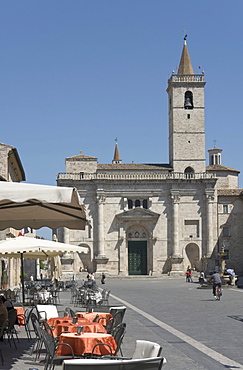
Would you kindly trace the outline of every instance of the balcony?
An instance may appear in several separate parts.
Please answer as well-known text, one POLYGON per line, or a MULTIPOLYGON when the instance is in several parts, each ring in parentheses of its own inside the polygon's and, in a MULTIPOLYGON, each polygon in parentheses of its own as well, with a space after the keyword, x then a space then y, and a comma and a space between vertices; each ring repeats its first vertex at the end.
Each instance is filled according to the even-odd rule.
POLYGON ((186 181, 211 179, 215 179, 218 177, 214 174, 210 173, 197 173, 189 174, 169 172, 170 173, 160 172, 162 173, 156 172, 126 172, 124 173, 120 172, 116 172, 108 171, 110 172, 86 173, 81 172, 79 173, 59 173, 57 176, 57 180, 71 180, 76 181, 99 180, 165 180, 184 180, 186 181))

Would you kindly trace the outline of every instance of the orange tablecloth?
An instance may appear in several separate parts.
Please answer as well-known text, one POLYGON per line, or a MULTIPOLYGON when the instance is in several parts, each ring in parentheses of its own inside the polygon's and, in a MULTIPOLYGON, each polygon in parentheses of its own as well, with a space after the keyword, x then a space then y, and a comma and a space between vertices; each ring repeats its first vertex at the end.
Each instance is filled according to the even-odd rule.
POLYGON ((17 315, 21 315, 22 316, 18 316, 18 321, 19 323, 23 323, 24 325, 24 316, 25 312, 24 307, 18 306, 17 307, 13 307, 16 309, 17 313, 17 315))
MULTIPOLYGON (((72 323, 73 319, 72 317, 58 317, 56 318, 52 318, 48 319, 47 323, 51 326, 55 326, 59 324, 64 324, 62 323, 70 325, 72 323)), ((83 322, 88 322, 88 320, 84 318, 80 318, 82 319, 78 319, 81 320, 83 322)), ((82 323, 79 324, 82 325, 82 323)), ((79 320, 78 322, 80 322, 79 320)))
MULTIPOLYGON (((106 343, 110 345, 114 352, 116 348, 116 343, 114 338, 110 334, 88 333, 84 333, 80 335, 76 335, 73 333, 66 333, 60 335, 59 343, 66 343, 70 345, 73 349, 75 355, 80 355, 84 353, 91 353, 94 346, 98 343, 106 343)), ((110 354, 109 347, 103 346, 97 346, 94 354, 101 355, 106 355, 110 354)), ((60 356, 61 355, 70 355, 70 349, 66 346, 58 346, 57 350, 56 355, 60 356)))
POLYGON ((101 312, 94 312, 90 313, 86 312, 78 312, 77 311, 76 316, 86 318, 84 319, 88 319, 87 320, 92 322, 96 316, 97 315, 99 315, 99 318, 104 318, 102 321, 102 319, 98 321, 100 323, 105 326, 107 323, 107 319, 111 318, 113 316, 109 313, 101 312))
POLYGON ((79 326, 83 326, 84 328, 84 332, 91 333, 106 333, 106 328, 105 330, 104 326, 99 323, 93 322, 88 322, 85 320, 79 319, 79 320, 78 324, 65 323, 61 323, 56 325, 53 330, 53 334, 55 337, 59 336, 61 332, 65 331, 69 331, 71 333, 76 333, 77 331, 77 327, 79 326))

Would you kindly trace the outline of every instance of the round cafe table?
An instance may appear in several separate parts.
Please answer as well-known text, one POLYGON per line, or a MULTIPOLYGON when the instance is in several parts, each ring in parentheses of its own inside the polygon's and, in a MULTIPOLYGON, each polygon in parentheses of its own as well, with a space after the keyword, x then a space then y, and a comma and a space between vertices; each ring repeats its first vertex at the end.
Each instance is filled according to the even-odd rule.
POLYGON ((79 319, 78 324, 66 323, 64 323, 56 324, 53 329, 53 333, 54 337, 55 337, 59 336, 62 332, 67 331, 71 333, 76 333, 77 331, 78 326, 83 326, 84 328, 84 332, 91 333, 106 333, 106 328, 105 330, 104 326, 97 322, 88 322, 85 320, 79 319))
MULTIPOLYGON (((111 347, 113 352, 115 351, 117 346, 114 338, 110 334, 90 333, 82 333, 81 335, 77 335, 73 333, 64 333, 60 335, 59 343, 66 343, 70 345, 73 349, 75 355, 81 355, 85 353, 92 353, 93 348, 96 344, 101 343, 108 343, 111 347)), ((94 353, 97 355, 110 355, 110 350, 108 346, 97 346, 94 353)), ((56 354, 57 356, 66 355, 70 355, 70 349, 66 346, 58 346, 56 354)))
POLYGON ((89 321, 93 321, 96 316, 99 315, 99 319, 98 322, 105 326, 106 326, 107 322, 108 319, 112 318, 112 315, 110 313, 104 312, 90 312, 92 313, 84 312, 76 312, 76 316, 84 318, 88 320, 89 321))
MULTIPOLYGON (((57 317, 55 318, 51 318, 47 320, 47 323, 51 326, 56 326, 56 325, 65 323, 66 324, 71 324, 73 320, 73 318, 71 317, 57 317)), ((78 320, 78 324, 82 325, 82 323, 87 322, 88 322, 88 320, 84 318, 79 318, 78 320)))

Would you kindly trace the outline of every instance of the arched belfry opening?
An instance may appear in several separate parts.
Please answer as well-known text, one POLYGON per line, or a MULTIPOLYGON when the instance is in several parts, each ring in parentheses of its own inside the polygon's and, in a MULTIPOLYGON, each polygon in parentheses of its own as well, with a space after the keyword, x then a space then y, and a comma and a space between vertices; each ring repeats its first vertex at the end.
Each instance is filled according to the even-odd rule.
POLYGON ((184 103, 184 108, 187 109, 193 109, 193 93, 191 91, 187 91, 185 92, 184 103))
POLYGON ((194 173, 194 169, 193 168, 189 166, 189 167, 186 168, 184 172, 186 176, 187 177, 189 177, 187 178, 193 177, 194 173))

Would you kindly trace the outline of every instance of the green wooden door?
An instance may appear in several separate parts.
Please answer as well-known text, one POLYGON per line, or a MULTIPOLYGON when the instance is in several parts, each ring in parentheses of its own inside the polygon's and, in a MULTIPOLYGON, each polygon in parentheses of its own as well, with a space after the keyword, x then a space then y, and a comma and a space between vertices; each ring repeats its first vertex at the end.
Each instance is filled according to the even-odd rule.
POLYGON ((128 271, 129 275, 146 275, 147 273, 147 241, 128 241, 128 271))

